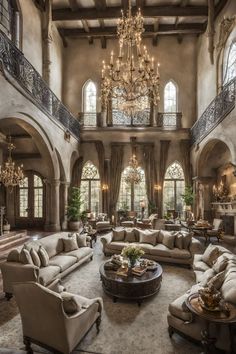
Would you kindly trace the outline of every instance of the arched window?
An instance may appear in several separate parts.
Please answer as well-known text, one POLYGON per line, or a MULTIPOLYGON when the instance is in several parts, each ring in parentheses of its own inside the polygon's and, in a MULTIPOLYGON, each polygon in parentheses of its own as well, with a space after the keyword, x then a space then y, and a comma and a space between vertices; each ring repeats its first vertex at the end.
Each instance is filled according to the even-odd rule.
POLYGON ((184 202, 181 196, 184 192, 185 186, 184 175, 183 170, 180 164, 176 161, 170 165, 167 170, 165 175, 163 193, 163 206, 164 214, 167 214, 172 211, 178 212, 179 216, 181 216, 183 209, 184 202))
POLYGON ((236 42, 234 42, 230 47, 227 57, 225 58, 224 67, 224 81, 223 79, 224 84, 226 84, 235 77, 236 77, 236 42))
POLYGON ((85 164, 82 171, 81 184, 80 189, 81 187, 81 192, 83 197, 84 205, 84 209, 96 214, 100 212, 101 197, 100 178, 98 170, 95 165, 91 162, 89 161, 85 163, 85 164))
POLYGON ((131 183, 127 183, 126 184, 125 179, 128 169, 128 167, 123 170, 121 177, 119 196, 117 205, 117 209, 122 209, 127 206, 128 210, 135 211, 139 213, 141 216, 141 209, 140 202, 142 201, 144 202, 146 206, 146 211, 148 207, 148 201, 146 191, 145 173, 143 169, 140 168, 140 172, 142 177, 141 182, 137 184, 131 183))
POLYGON ((165 85, 164 92, 164 112, 170 112, 174 113, 177 112, 177 89, 175 84, 171 81, 170 81, 165 85))
POLYGON ((88 80, 85 84, 83 88, 83 105, 84 121, 84 125, 87 126, 96 126, 96 108, 97 94, 97 90, 95 84, 90 80, 88 80))
POLYGON ((44 185, 41 176, 32 171, 26 171, 24 180, 19 186, 17 194, 18 203, 18 217, 17 217, 19 224, 30 227, 37 226, 41 226, 43 222, 44 214, 44 206, 45 202, 44 193, 44 185))

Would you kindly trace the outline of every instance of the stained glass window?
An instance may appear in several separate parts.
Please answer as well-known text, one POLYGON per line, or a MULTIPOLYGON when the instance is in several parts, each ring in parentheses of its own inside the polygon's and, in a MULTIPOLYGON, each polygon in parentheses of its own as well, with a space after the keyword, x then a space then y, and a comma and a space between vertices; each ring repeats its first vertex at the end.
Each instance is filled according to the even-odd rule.
POLYGON ((84 125, 87 126, 96 126, 96 108, 97 94, 97 90, 95 84, 90 80, 88 80, 83 89, 83 105, 84 121, 84 125))
POLYGON ((183 212, 183 208, 184 204, 183 200, 181 196, 184 192, 185 186, 184 175, 183 170, 181 166, 178 162, 175 162, 169 166, 166 172, 165 176, 163 192, 163 204, 164 214, 167 214, 169 210, 173 210, 177 212, 178 212, 179 216, 181 216, 183 212))
POLYGON ((224 66, 224 84, 228 83, 231 80, 236 76, 236 42, 234 42, 231 46, 228 54, 226 62, 224 66))
POLYGON ((22 217, 28 217, 28 206, 29 202, 28 197, 28 177, 25 177, 22 183, 20 184, 19 189, 19 216, 22 217))
POLYGON ((123 206, 128 206, 128 210, 131 210, 136 211, 141 217, 141 211, 140 202, 142 201, 144 202, 146 206, 147 211, 148 203, 146 191, 145 173, 143 169, 140 169, 141 174, 142 178, 140 183, 138 184, 131 183, 127 183, 126 184, 125 179, 128 169, 129 168, 125 168, 123 172, 122 171, 120 186, 119 196, 117 205, 117 209, 122 209, 125 207, 123 206))
POLYGON ((170 81, 165 85, 164 94, 164 112, 173 112, 173 113, 177 112, 177 90, 175 84, 171 81, 170 81))
POLYGON ((80 187, 83 198, 83 205, 84 209, 96 214, 99 213, 100 209, 101 201, 101 192, 100 179, 98 169, 94 165, 92 162, 88 161, 84 166, 82 172, 81 182, 81 186, 80 187))

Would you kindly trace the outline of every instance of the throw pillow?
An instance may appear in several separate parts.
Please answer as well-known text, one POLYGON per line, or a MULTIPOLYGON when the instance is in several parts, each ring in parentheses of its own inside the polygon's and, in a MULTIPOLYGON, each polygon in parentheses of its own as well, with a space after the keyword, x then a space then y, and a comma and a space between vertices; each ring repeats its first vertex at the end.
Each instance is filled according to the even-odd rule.
POLYGON ((10 252, 7 257, 7 261, 10 262, 19 262, 20 260, 20 254, 19 250, 15 249, 14 249, 11 251, 10 252))
POLYGON ((47 252, 43 246, 41 244, 38 251, 38 253, 41 263, 42 266, 45 267, 49 265, 49 257, 47 252))
POLYGON ((213 269, 209 269, 207 270, 203 273, 203 274, 201 278, 200 285, 204 287, 208 285, 208 283, 216 274, 214 270, 213 269))
POLYGON ((87 236, 86 234, 82 234, 76 233, 77 243, 77 244, 79 248, 82 247, 87 247, 87 236))
POLYGON ((41 266, 41 262, 38 254, 35 249, 31 248, 30 253, 32 260, 35 266, 39 267, 41 266))
POLYGON ((205 251, 202 256, 202 261, 203 261, 210 267, 212 267, 213 263, 215 262, 219 255, 219 251, 218 247, 214 246, 215 245, 210 244, 205 251))
POLYGON ((164 236, 167 232, 168 235, 170 233, 168 231, 160 230, 158 235, 157 240, 158 243, 162 243, 164 236))
POLYGON ((76 300, 76 296, 75 298, 72 294, 62 293, 61 292, 61 297, 63 301, 63 307, 66 314, 70 315, 75 314, 75 313, 80 311, 81 307, 79 303, 76 300))
POLYGON ((65 238, 61 239, 63 240, 63 244, 64 252, 68 252, 76 250, 79 248, 77 243, 76 236, 75 234, 75 237, 71 237, 67 239, 65 238))
POLYGON ((136 242, 136 238, 134 229, 126 229, 125 234, 125 242, 132 242, 130 243, 136 242))
POLYGON ((183 232, 183 231, 181 232, 183 236, 183 249, 184 249, 188 250, 191 244, 192 240, 192 234, 187 232, 183 232))
POLYGON ((218 290, 220 289, 224 281, 225 277, 225 271, 223 271, 217 274, 213 277, 210 279, 209 283, 210 283, 218 290))
POLYGON ((124 241, 125 235, 125 231, 124 229, 118 230, 113 229, 113 232, 112 241, 124 241))
POLYGON ((176 236, 174 232, 174 234, 165 232, 163 239, 162 244, 171 249, 175 248, 174 247, 175 241, 176 236))
POLYGON ((147 233, 143 231, 139 231, 139 242, 142 243, 146 243, 150 244, 154 246, 156 245, 156 232, 154 233, 147 233))
POLYGON ((183 249, 183 234, 178 232, 174 234, 176 235, 175 239, 175 247, 180 248, 178 249, 183 249))
POLYGON ((216 273, 219 273, 225 270, 227 266, 229 260, 228 259, 228 258, 223 255, 221 255, 214 263, 212 268, 214 269, 216 273))
POLYGON ((24 264, 32 264, 33 266, 33 262, 32 259, 30 255, 30 253, 27 249, 23 247, 20 253, 19 258, 20 262, 24 264))
POLYGON ((236 305, 236 298, 235 283, 235 279, 233 279, 223 283, 221 290, 221 293, 225 301, 227 301, 235 305, 236 305))

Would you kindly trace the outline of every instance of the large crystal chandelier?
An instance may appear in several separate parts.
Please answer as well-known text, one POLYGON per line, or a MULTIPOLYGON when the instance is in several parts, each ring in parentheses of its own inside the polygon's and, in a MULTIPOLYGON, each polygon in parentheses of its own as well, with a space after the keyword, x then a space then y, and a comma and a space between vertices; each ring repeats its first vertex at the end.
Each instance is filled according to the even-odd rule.
POLYGON ((136 147, 134 144, 134 143, 136 140, 136 138, 131 138, 132 151, 132 155, 129 162, 129 166, 127 167, 126 172, 124 179, 127 184, 132 184, 130 183, 138 184, 141 182, 142 178, 142 174, 141 169, 138 164, 138 162, 136 156, 136 147))
POLYGON ((0 182, 4 184, 5 186, 11 190, 16 186, 22 183, 24 179, 24 174, 22 169, 23 165, 19 166, 15 166, 15 162, 12 159, 12 152, 15 148, 14 144, 11 141, 11 136, 9 139, 8 147, 9 155, 7 160, 4 164, 2 168, 2 166, 0 166, 0 182))
POLYGON ((101 95, 101 99, 103 108, 107 108, 111 100, 117 104, 116 108, 129 114, 132 114, 138 111, 142 111, 147 108, 148 104, 152 103, 157 106, 159 99, 159 72, 158 65, 160 64, 155 65, 154 58, 150 58, 146 48, 142 43, 142 34, 144 31, 144 21, 139 8, 136 16, 132 16, 131 9, 131 0, 129 0, 129 6, 126 17, 122 12, 122 17, 118 20, 117 32, 119 43, 119 55, 115 61, 113 50, 111 54, 110 62, 107 66, 103 60, 101 95))

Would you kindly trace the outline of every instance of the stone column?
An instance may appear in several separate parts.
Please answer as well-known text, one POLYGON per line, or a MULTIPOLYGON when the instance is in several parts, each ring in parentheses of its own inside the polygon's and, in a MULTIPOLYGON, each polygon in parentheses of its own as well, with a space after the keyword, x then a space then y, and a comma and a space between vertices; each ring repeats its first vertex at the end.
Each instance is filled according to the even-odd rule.
POLYGON ((45 185, 45 222, 44 229, 47 230, 45 231, 50 230, 50 223, 51 205, 51 188, 50 181, 46 179, 43 180, 43 181, 45 185))
POLYGON ((61 225, 63 231, 68 229, 67 211, 68 203, 68 191, 70 184, 69 182, 63 181, 65 182, 61 182, 62 187, 62 194, 63 212, 63 217, 61 225))
POLYGON ((56 179, 53 179, 51 183, 51 215, 49 229, 51 231, 60 231, 61 227, 60 226, 60 207, 59 209, 60 203, 60 192, 59 194, 60 181, 56 179))

